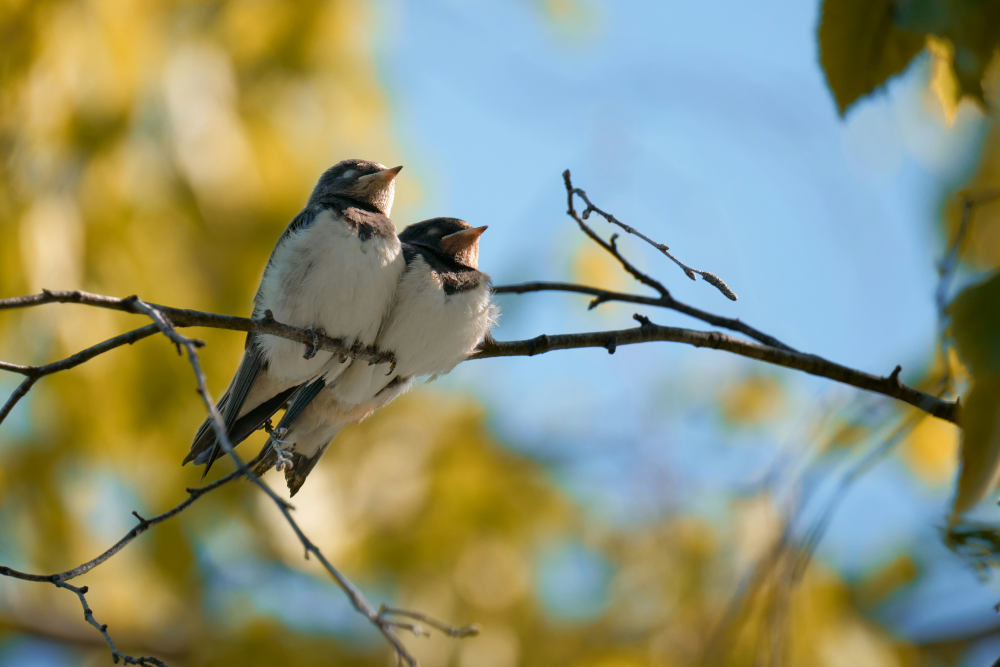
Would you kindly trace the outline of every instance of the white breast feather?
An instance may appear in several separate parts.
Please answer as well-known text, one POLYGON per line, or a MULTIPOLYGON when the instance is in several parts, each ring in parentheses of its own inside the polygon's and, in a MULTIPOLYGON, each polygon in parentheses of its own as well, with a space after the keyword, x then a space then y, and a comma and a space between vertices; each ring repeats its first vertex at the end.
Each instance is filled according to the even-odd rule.
POLYGON ((307 456, 317 453, 348 423, 360 421, 377 409, 387 404, 410 388, 414 376, 439 375, 448 372, 471 353, 496 322, 499 310, 491 301, 487 275, 475 289, 450 295, 446 294, 441 280, 421 257, 417 257, 407 268, 396 289, 384 327, 376 342, 381 349, 395 351, 397 362, 395 372, 388 374, 389 364, 371 365, 364 362, 338 364, 337 359, 328 364, 327 386, 293 423, 285 437, 295 443, 295 450, 307 456), (394 378, 400 376, 408 379, 380 392, 394 378))
POLYGON ((451 294, 445 294, 442 280, 419 255, 408 267, 396 291, 387 321, 378 339, 378 348, 395 352, 397 364, 392 376, 386 377, 388 365, 355 364, 334 383, 330 383, 330 390, 343 406, 371 400, 375 393, 393 377, 435 376, 449 372, 460 362, 470 355, 496 322, 499 310, 491 299, 486 275, 475 289, 451 294))
MULTIPOLYGON (((358 341, 365 345, 373 344, 392 299, 400 274, 405 268, 398 239, 372 238, 363 242, 354 229, 328 209, 321 213, 310 227, 295 232, 280 245, 263 279, 261 300, 255 316, 259 317, 269 308, 277 321, 301 328, 312 326, 332 337, 343 338, 348 345, 358 341)), ((270 374, 296 382, 315 377, 331 359, 331 353, 322 351, 309 360, 303 358, 304 348, 301 343, 266 335, 259 342, 270 365, 270 374)))

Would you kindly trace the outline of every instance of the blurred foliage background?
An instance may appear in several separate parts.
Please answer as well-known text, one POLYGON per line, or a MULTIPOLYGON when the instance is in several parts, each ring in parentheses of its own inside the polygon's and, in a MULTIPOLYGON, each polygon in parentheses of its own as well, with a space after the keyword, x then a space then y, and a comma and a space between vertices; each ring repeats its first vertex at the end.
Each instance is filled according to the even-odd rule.
MULTIPOLYGON (((956 624, 932 615, 929 632, 904 632, 897 621, 908 592, 930 581, 943 592, 992 552, 995 535, 985 528, 948 553, 941 534, 921 537, 852 569, 812 555, 854 472, 891 455, 918 494, 934 498, 939 529, 958 460, 959 430, 875 398, 836 391, 805 403, 787 375, 754 365, 673 367, 679 378, 703 377, 689 392, 616 370, 652 398, 650 411, 675 418, 668 404, 686 406, 715 438, 764 452, 763 474, 710 487, 696 509, 660 492, 686 488, 683 470, 665 470, 626 424, 612 423, 614 447, 642 459, 643 476, 622 481, 634 496, 654 489, 651 505, 627 522, 568 480, 565 451, 537 448, 489 414, 518 418, 488 399, 509 387, 491 362, 463 371, 461 380, 420 388, 341 436, 296 499, 297 517, 315 543, 372 598, 484 628, 478 639, 406 638, 424 665, 629 667, 697 665, 987 665, 1000 653, 998 622, 956 624), (792 442, 779 450, 761 443, 792 442)), ((2 0, 0 21, 0 296, 73 288, 222 313, 246 314, 267 253, 324 168, 344 156, 429 166, 401 174, 394 217, 402 227, 434 203, 435 171, 399 122, 391 89, 398 75, 379 58, 390 6, 348 1, 210 1, 2 0)), ((385 645, 302 550, 274 508, 245 484, 212 494, 84 577, 92 607, 124 651, 155 655, 172 665, 391 664, 385 645)), ((148 516, 178 503, 200 472, 178 466, 202 412, 189 368, 163 339, 153 337, 41 382, 0 429, 0 563, 35 572, 61 571, 93 557, 132 527, 131 509, 148 516)), ((940 257, 960 218, 953 190, 1000 188, 1000 129, 993 114, 996 22, 980 15, 898 11, 897 2, 828 2, 819 36, 820 58, 841 114, 903 71, 917 71, 920 109, 940 127, 978 122, 967 170, 943 185, 930 236, 940 257), (877 55, 857 65, 858 43, 877 55)), ((101 665, 110 658, 99 636, 82 621, 75 597, 46 586, 0 578, 0 665, 101 665)), ((23 363, 49 362, 139 324, 139 317, 64 305, 0 316, 0 358, 23 363)), ((584 48, 573 34, 593 40, 609 9, 598 3, 553 0, 523 5, 530 18, 573 53, 584 48)), ((605 254, 565 236, 547 240, 563 277, 618 290, 630 287, 605 254)), ((973 284, 1000 265, 1000 206, 982 209, 961 250, 958 283, 973 284)), ((222 393, 241 351, 242 335, 208 329, 203 361, 215 395, 222 393)), ((931 391, 947 373, 962 391, 971 381, 961 358, 926 343, 913 381, 931 391)), ((589 437, 572 429, 573 401, 553 393, 547 411, 574 444, 573 465, 615 467, 587 457, 589 437)), ((485 268, 500 276, 548 277, 523 265, 524 238, 508 233, 504 254, 483 255, 485 268)), ((994 331, 955 338, 977 378, 999 372, 967 350, 992 346, 994 331)), ((962 312, 1000 312, 989 292, 962 312)), ((630 311, 610 305, 593 317, 627 319, 630 311)), ((525 312, 505 302, 515 332, 525 312)), ((517 158, 511 181, 531 169, 517 158)), ((988 391, 984 411, 995 410, 998 394, 988 391)), ((556 171, 544 186, 560 197, 556 171)), ((12 391, 18 378, 3 376, 0 388, 12 391)), ((542 380, 523 377, 525 394, 542 380)), ((545 157, 565 166, 572 154, 545 157)), ((477 164, 474 146, 462 170, 477 164)), ((588 368, 591 356, 567 363, 588 368)))

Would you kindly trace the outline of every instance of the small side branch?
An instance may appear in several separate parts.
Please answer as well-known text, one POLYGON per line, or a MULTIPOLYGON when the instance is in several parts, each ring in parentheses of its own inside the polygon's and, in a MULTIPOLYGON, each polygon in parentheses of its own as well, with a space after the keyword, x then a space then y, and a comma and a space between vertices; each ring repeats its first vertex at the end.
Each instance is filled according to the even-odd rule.
POLYGON ((462 638, 476 636, 481 632, 481 627, 476 624, 465 626, 453 626, 431 617, 421 612, 397 608, 389 607, 383 604, 379 610, 379 616, 383 622, 391 625, 399 629, 404 629, 412 632, 417 636, 430 636, 430 633, 425 630, 418 624, 423 623, 451 637, 462 638), (390 616, 398 616, 413 619, 418 623, 401 622, 387 618, 390 616))
POLYGON ((115 664, 121 662, 125 664, 140 665, 147 667, 167 667, 166 663, 154 657, 146 656, 134 657, 123 652, 117 648, 108 631, 108 625, 99 623, 96 619, 85 596, 89 591, 88 586, 78 587, 67 583, 56 575, 49 577, 40 577, 36 575, 28 575, 4 566, 0 566, 0 575, 31 581, 38 581, 51 583, 58 588, 68 590, 77 595, 84 612, 84 620, 98 630, 111 651, 112 659, 115 664))
POLYGON ((518 284, 497 286, 493 288, 493 294, 521 294, 545 291, 559 291, 591 295, 595 297, 589 304, 588 309, 592 309, 603 303, 612 302, 626 302, 671 309, 710 324, 739 332, 766 345, 780 349, 794 351, 794 349, 775 338, 748 325, 737 319, 718 316, 680 302, 669 295, 654 297, 622 293, 570 283, 538 281, 518 284))
MULTIPOLYGON (((599 240, 582 221, 588 219, 591 213, 596 213, 612 224, 616 225, 629 234, 637 236, 659 251, 678 265, 691 280, 696 280, 699 274, 707 282, 715 287, 732 301, 736 301, 738 297, 721 278, 710 272, 694 269, 686 265, 669 252, 669 248, 665 244, 654 241, 633 227, 622 222, 612 215, 595 206, 589 199, 585 191, 572 186, 569 169, 563 172, 564 179, 569 198, 569 213, 590 237, 614 254, 619 260, 624 261, 616 252, 612 252, 604 242, 599 240), (572 199, 574 195, 579 196, 587 205, 583 212, 578 216, 574 208, 572 199)), ((635 273, 626 267, 627 271, 637 277, 635 273)), ((615 234, 610 245, 614 245, 615 234)), ((653 284, 645 283, 657 289, 653 284)))
POLYGON ((575 209, 573 197, 577 192, 572 186, 569 169, 563 175, 567 192, 567 203, 568 207, 567 214, 571 216, 585 234, 593 241, 614 257, 621 265, 623 269, 638 281, 657 291, 662 297, 669 297, 669 292, 664 285, 647 274, 641 271, 619 252, 616 242, 617 234, 613 235, 610 241, 606 241, 589 226, 575 209))

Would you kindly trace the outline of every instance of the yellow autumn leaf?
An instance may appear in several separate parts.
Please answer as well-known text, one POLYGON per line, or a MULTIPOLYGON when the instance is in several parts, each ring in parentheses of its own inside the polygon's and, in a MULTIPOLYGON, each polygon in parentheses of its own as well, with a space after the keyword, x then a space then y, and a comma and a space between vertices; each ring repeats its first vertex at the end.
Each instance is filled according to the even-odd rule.
POLYGON ((920 478, 929 484, 943 484, 953 480, 957 466, 961 431, 956 425, 938 419, 923 418, 902 445, 901 453, 909 468, 920 478))
POLYGON ((961 87, 953 69, 954 47, 949 41, 934 37, 929 37, 927 41, 927 48, 932 57, 930 91, 939 106, 946 125, 950 127, 953 123, 961 100, 961 87))
MULTIPOLYGON (((1000 201, 994 200, 977 205, 972 214, 971 224, 967 224, 967 237, 960 250, 960 259, 979 271, 1000 269, 1000 201)), ((994 122, 987 126, 987 132, 980 150, 975 173, 968 181, 963 194, 973 199, 988 196, 1000 192, 1000 124, 994 122)), ((955 238, 962 223, 964 212, 964 200, 960 197, 955 197, 948 202, 944 214, 944 226, 949 238, 955 238)), ((1000 80, 1000 59, 995 69, 1000 80)))
POLYGON ((719 400, 719 404, 723 417, 730 423, 743 426, 755 426, 778 415, 783 407, 785 398, 783 386, 777 378, 761 375, 751 375, 724 388, 719 400))
POLYGON ((1000 274, 995 274, 992 278, 964 290, 949 307, 952 323, 952 331, 960 355, 972 373, 974 386, 960 413, 960 424, 964 430, 961 454, 962 468, 954 501, 953 518, 958 516, 994 490, 1000 477, 1000 274))
POLYGON ((607 252, 595 244, 589 242, 580 247, 573 257, 572 264, 572 273, 574 281, 582 284, 612 291, 621 291, 625 289, 627 276, 618 262, 607 252))

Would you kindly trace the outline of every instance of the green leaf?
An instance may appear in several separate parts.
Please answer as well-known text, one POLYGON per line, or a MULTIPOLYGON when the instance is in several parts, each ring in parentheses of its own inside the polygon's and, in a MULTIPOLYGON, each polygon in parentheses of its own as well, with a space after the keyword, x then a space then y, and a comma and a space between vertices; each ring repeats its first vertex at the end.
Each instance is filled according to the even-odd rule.
POLYGON ((950 39, 954 47, 952 66, 960 88, 960 94, 975 99, 981 106, 985 106, 984 93, 982 82, 987 69, 995 58, 1000 44, 1000 3, 996 0, 979 0, 975 2, 954 2, 946 3, 949 15, 948 25, 939 33, 944 37, 950 39))
POLYGON ((907 0, 896 6, 895 25, 914 33, 928 33, 946 41, 950 51, 948 62, 958 88, 957 95, 959 99, 967 97, 974 99, 981 107, 985 106, 983 80, 992 62, 996 60, 1000 41, 1000 0, 907 0))
POLYGON ((957 296, 949 307, 948 311, 952 321, 952 332, 959 354, 976 379, 986 376, 1000 376, 1000 273, 996 273, 985 281, 967 288, 957 296))
POLYGON ((898 27, 895 18, 896 9, 893 0, 824 0, 818 33, 821 63, 829 86, 836 99, 840 113, 844 115, 850 106, 860 98, 871 93, 893 76, 903 72, 916 55, 924 48, 925 35, 898 27))
POLYGON ((958 516, 994 490, 1000 478, 1000 274, 996 274, 984 282, 966 289, 957 297, 949 308, 952 321, 952 333, 960 356, 972 372, 974 385, 960 413, 960 424, 963 429, 963 441, 961 455, 962 466, 953 507, 953 518, 958 516))
POLYGON ((960 419, 963 430, 963 440, 961 454, 961 471, 957 486, 952 515, 957 517, 993 491, 1000 480, 1000 377, 991 377, 984 380, 978 380, 963 407, 960 419))

